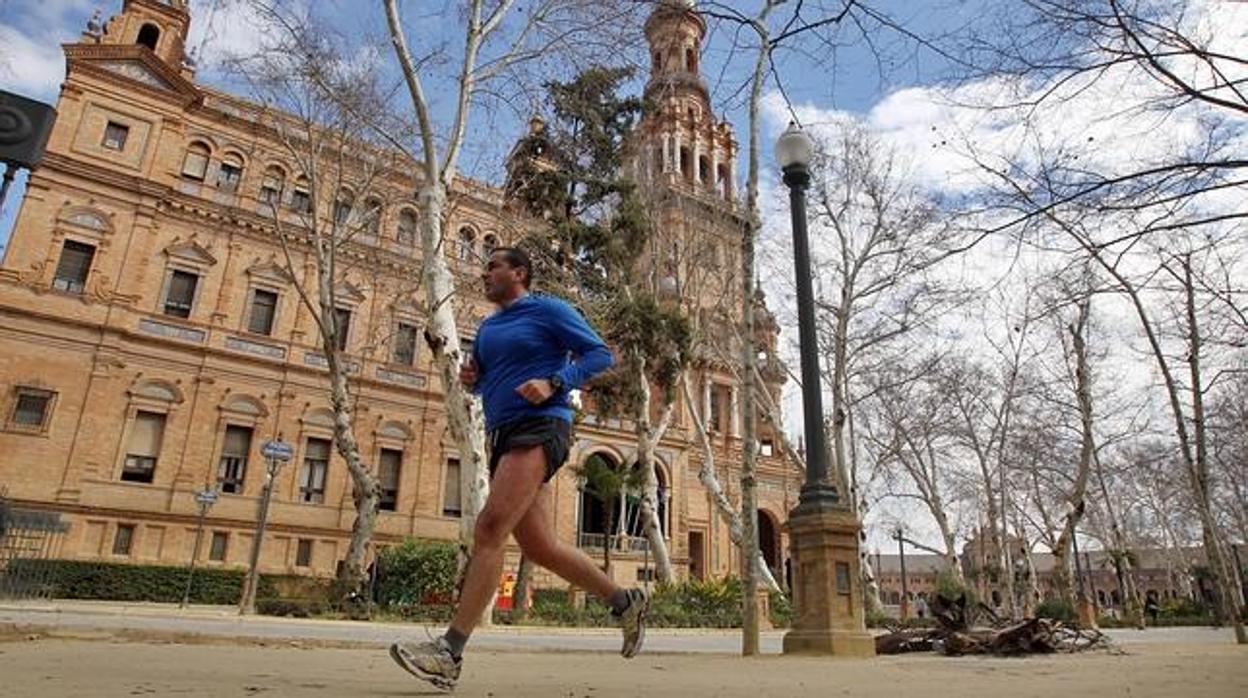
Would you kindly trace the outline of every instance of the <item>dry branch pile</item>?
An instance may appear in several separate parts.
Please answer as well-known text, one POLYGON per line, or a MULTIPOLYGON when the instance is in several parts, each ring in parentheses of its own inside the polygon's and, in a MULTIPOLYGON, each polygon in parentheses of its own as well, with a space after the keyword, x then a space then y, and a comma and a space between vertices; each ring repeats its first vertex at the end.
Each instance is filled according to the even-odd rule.
POLYGON ((973 654, 991 654, 999 656, 1013 656, 1062 652, 1068 653, 1100 648, 1109 649, 1109 638, 1098 630, 1068 627, 1060 621, 1042 618, 1030 618, 1017 623, 1004 622, 989 608, 982 604, 968 605, 965 595, 950 603, 938 595, 931 606, 938 627, 921 629, 898 629, 875 638, 877 654, 893 654, 934 651, 950 656, 973 654))

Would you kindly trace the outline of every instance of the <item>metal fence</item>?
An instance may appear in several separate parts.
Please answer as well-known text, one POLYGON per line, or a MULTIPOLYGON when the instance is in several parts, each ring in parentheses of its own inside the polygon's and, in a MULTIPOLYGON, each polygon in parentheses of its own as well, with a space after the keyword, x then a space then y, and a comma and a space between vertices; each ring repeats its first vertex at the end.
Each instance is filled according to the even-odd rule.
POLYGON ((13 507, 7 499, 0 495, 0 598, 11 599, 46 598, 52 593, 51 565, 25 564, 29 560, 45 560, 53 558, 59 550, 61 541, 69 527, 61 518, 59 514, 13 507))

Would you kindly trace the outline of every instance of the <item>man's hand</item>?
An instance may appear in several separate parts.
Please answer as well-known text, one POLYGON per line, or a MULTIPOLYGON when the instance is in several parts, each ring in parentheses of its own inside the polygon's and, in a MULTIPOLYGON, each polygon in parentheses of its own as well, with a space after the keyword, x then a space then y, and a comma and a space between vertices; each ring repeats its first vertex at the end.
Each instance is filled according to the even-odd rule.
POLYGON ((520 386, 515 390, 530 403, 534 405, 541 405, 551 398, 554 393, 553 387, 547 379, 531 379, 520 386))
POLYGON ((465 389, 472 390, 475 386, 479 377, 479 371, 476 363, 474 359, 470 357, 460 366, 459 379, 461 384, 465 389))

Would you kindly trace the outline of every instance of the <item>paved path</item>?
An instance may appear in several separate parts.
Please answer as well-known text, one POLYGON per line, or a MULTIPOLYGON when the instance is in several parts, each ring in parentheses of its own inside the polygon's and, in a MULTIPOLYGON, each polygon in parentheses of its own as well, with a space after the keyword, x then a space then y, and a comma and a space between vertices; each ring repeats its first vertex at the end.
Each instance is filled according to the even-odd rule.
MULTIPOLYGON (((467 655, 456 697, 496 698, 761 698, 895 698, 902 695, 925 698, 1240 698, 1248 695, 1248 652, 1230 643, 1210 645, 1141 645, 1126 654, 1092 653, 1011 659, 909 655, 861 660, 774 656, 748 658, 719 654, 644 654, 630 661, 609 653, 497 652, 475 648, 467 655)), ((0 643, 0 695, 27 698, 123 698, 134 696, 226 698, 337 698, 441 695, 438 691, 393 666, 384 650, 110 642, 21 639, 0 643)))
MULTIPOLYGON (((410 623, 392 623, 280 618, 263 616, 239 617, 234 607, 195 606, 185 610, 167 604, 134 604, 58 601, 0 604, 0 626, 17 626, 51 630, 61 635, 122 633, 132 636, 196 636, 220 640, 238 638, 287 642, 304 641, 327 644, 383 646, 400 637, 421 637, 441 629, 410 623)), ((502 626, 478 631, 473 638, 472 647, 488 650, 618 651, 620 639, 615 629, 546 628, 533 626, 502 626)), ((651 629, 647 634, 646 653, 707 653, 740 654, 740 630, 651 629)), ((1145 645, 1197 645, 1233 643, 1232 631, 1206 628, 1156 628, 1145 631, 1109 630, 1111 637, 1123 648, 1145 645)), ((764 632, 761 650, 767 654, 780 654, 783 631, 764 632)))

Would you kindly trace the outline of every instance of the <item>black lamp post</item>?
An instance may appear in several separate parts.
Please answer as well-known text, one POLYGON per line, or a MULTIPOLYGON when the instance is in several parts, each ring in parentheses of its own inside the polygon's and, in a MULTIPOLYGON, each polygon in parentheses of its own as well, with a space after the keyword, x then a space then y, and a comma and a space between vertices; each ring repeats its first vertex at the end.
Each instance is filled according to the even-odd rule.
POLYGON ((901 579, 901 597, 899 607, 899 613, 901 621, 907 619, 909 615, 909 599, 907 573, 905 562, 904 541, 905 543, 904 530, 899 526, 895 529, 893 537, 898 541, 901 579))
POLYGON ((809 165, 814 149, 812 140, 793 121, 776 144, 777 157, 783 172, 783 180, 790 190, 798 314, 800 356, 806 448, 806 478, 800 492, 797 512, 823 509, 840 503, 836 486, 829 481, 827 444, 823 421, 821 379, 818 362, 818 348, 814 319, 814 304, 806 213, 806 191, 810 181, 809 165))

